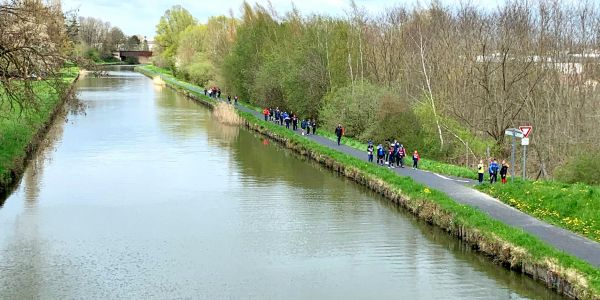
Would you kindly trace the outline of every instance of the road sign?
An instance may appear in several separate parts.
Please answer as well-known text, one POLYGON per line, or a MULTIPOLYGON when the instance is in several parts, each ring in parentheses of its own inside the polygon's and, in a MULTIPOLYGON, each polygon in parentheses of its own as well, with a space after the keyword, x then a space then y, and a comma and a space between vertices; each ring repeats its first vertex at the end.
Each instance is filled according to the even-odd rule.
POLYGON ((530 134, 532 130, 532 126, 520 126, 519 128, 521 132, 522 132, 524 137, 527 138, 529 134, 530 134))
POLYGON ((529 145, 529 138, 525 138, 527 137, 523 138, 522 137, 521 142, 522 146, 526 146, 529 145))
POLYGON ((522 131, 521 133, 521 130, 515 128, 511 128, 506 130, 505 131, 505 135, 514 137, 519 138, 523 138, 524 136, 522 131))

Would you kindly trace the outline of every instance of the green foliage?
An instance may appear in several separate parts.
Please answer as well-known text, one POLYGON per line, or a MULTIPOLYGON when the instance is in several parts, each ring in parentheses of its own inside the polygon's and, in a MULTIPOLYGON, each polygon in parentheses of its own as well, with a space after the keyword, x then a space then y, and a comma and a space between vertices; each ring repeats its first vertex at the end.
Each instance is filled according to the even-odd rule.
MULTIPOLYGON (((550 258, 563 268, 577 270, 585 279, 595 294, 600 293, 600 270, 580 260, 550 246, 520 229, 509 226, 472 207, 459 204, 444 194, 435 190, 431 190, 409 178, 400 176, 386 168, 382 168, 321 145, 272 123, 263 121, 248 113, 237 112, 249 122, 260 124, 265 129, 287 139, 290 144, 301 145, 307 151, 314 151, 323 156, 331 158, 349 168, 355 168, 370 178, 374 178, 392 186, 393 189, 401 193, 414 205, 425 202, 437 204, 443 211, 453 215, 453 226, 474 229, 484 236, 494 240, 498 238, 512 245, 518 246, 525 250, 530 257, 526 260, 531 263, 536 262, 543 264, 550 258)), ((145 66, 137 69, 149 75, 162 74, 164 79, 177 89, 187 93, 191 93, 203 101, 213 104, 213 100, 200 93, 201 88, 174 79, 169 71, 151 66, 145 66)), ((590 191, 586 192, 596 198, 600 193, 596 190, 590 191)), ((354 140, 354 145, 358 147, 360 143, 354 140)), ((596 209, 594 213, 598 213, 600 209, 596 209)))
POLYGON ((196 21, 193 17, 187 10, 177 4, 165 12, 165 13, 161 18, 157 26, 157 30, 155 38, 157 55, 158 59, 154 60, 160 67, 175 68, 175 55, 176 55, 179 43, 180 34, 190 26, 196 25, 196 21))
POLYGON ((126 41, 125 48, 126 50, 135 51, 140 49, 141 40, 135 35, 132 36, 130 36, 126 41))
POLYGON ((195 54, 190 63, 181 69, 185 73, 184 77, 190 82, 197 85, 202 86, 211 86, 216 84, 212 80, 214 79, 215 69, 212 63, 207 59, 205 54, 200 52, 195 54))
POLYGON ((84 53, 84 58, 85 58, 97 63, 102 61, 100 54, 98 50, 94 48, 87 48, 84 53))
POLYGON ((120 60, 112 55, 113 54, 110 54, 106 55, 102 55, 101 58, 102 62, 107 63, 116 63, 120 62, 120 60))
MULTIPOLYGON (((345 135, 361 139, 365 137, 365 132, 373 132, 379 130, 378 128, 374 129, 372 127, 377 126, 377 112, 384 100, 384 97, 391 97, 390 93, 374 85, 367 82, 363 82, 352 86, 347 86, 333 91, 325 95, 322 109, 320 119, 323 124, 324 128, 334 128, 340 123, 345 129, 345 135)), ((380 129, 385 130, 385 128, 380 129)))
MULTIPOLYGON (((34 93, 40 99, 39 104, 35 110, 30 110, 24 111, 17 108, 12 109, 8 107, 8 103, 3 101, 4 105, 0 107, 3 116, 0 120, 0 187, 4 188, 8 184, 13 180, 12 173, 19 165, 26 155, 27 146, 31 143, 34 136, 43 125, 47 123, 62 96, 60 92, 53 88, 51 83, 47 81, 36 81, 34 84, 34 93)), ((79 72, 78 67, 69 67, 60 70, 60 75, 63 82, 71 84, 79 72)), ((1 89, 0 91, 0 98, 5 97, 1 89)))
POLYGON ((127 64, 139 64, 139 59, 136 57, 126 57, 125 61, 123 61, 127 64))
POLYGON ((528 181, 516 180, 507 184, 485 185, 478 186, 479 189, 518 209, 550 223, 581 234, 600 243, 600 188, 583 184, 569 184, 552 181, 528 181))
POLYGON ((600 149, 591 149, 588 151, 582 151, 570 158, 568 162, 563 166, 559 167, 556 171, 556 178, 561 181, 571 183, 581 182, 594 185, 600 185, 600 149))
POLYGON ((368 178, 373 178, 391 186, 396 191, 400 192, 409 202, 408 206, 419 206, 423 203, 432 203, 440 207, 443 212, 449 213, 453 217, 452 222, 457 228, 472 229, 487 238, 494 240, 499 239, 507 243, 522 248, 527 254, 526 262, 531 263, 537 262, 543 265, 550 259, 565 269, 574 269, 582 275, 595 294, 600 293, 600 270, 591 265, 552 247, 520 229, 509 226, 472 207, 459 204, 444 194, 435 190, 431 190, 408 177, 399 176, 386 168, 382 168, 339 152, 292 133, 288 130, 268 122, 263 121, 247 113, 240 112, 241 116, 250 122, 260 124, 264 129, 288 140, 287 144, 299 145, 307 151, 317 152, 322 156, 331 158, 339 163, 343 163, 346 168, 353 168, 358 170, 368 178))

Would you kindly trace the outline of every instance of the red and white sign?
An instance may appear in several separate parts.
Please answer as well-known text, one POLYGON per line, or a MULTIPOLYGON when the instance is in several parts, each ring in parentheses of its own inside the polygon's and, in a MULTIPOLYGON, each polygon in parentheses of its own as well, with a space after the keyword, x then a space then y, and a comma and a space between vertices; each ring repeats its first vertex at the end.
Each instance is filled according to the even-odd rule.
POLYGON ((531 132, 533 127, 531 126, 520 126, 519 129, 520 130, 522 131, 524 137, 527 138, 528 136, 531 132))

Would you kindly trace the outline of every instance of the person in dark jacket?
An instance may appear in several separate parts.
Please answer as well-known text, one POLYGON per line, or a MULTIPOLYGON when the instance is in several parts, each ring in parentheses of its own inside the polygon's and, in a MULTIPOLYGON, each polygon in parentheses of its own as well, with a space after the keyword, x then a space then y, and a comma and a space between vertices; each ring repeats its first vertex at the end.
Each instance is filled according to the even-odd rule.
POLYGON ((337 137, 337 142, 338 146, 339 146, 341 142, 341 138, 343 134, 343 129, 341 125, 342 124, 338 124, 338 125, 335 130, 335 133, 337 137))
POLYGON ((499 167, 497 161, 493 158, 492 158, 488 169, 490 177, 490 184, 497 182, 497 178, 499 167))
POLYGON ((312 128, 312 134, 314 135, 316 134, 316 130, 317 126, 316 119, 315 120, 313 117, 311 126, 312 128))
POLYGON ((382 144, 379 144, 377 147, 377 164, 381 165, 385 165, 384 164, 385 151, 382 144))
POLYGON ((398 152, 400 167, 403 168, 404 168, 404 158, 406 155, 406 150, 402 144, 401 143, 398 152))
POLYGON ((501 181, 504 185, 507 181, 507 174, 509 166, 508 165, 504 159, 502 162, 502 164, 500 170, 501 181))
POLYGON ((296 115, 297 114, 292 113, 291 120, 292 118, 292 128, 295 132, 298 128, 298 119, 296 115))

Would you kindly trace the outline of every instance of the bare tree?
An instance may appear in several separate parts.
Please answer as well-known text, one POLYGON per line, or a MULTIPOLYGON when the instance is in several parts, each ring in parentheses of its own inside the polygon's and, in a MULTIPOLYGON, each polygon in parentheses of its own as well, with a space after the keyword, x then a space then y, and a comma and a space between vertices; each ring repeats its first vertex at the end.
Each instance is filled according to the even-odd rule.
POLYGON ((7 103, 11 109, 17 106, 22 109, 36 106, 38 98, 34 92, 34 81, 41 78, 53 81, 51 86, 55 88, 63 87, 57 77, 57 72, 63 64, 66 58, 66 54, 70 44, 67 37, 63 14, 59 2, 52 4, 46 4, 41 1, 17 0, 5 0, 0 3, 0 89, 2 104, 7 103))

